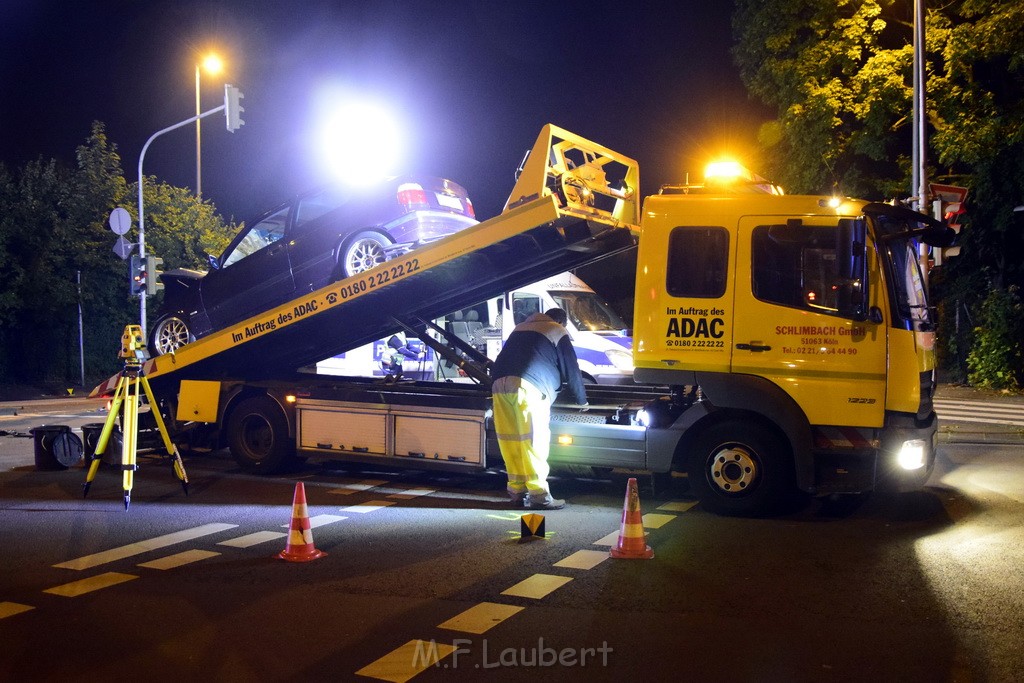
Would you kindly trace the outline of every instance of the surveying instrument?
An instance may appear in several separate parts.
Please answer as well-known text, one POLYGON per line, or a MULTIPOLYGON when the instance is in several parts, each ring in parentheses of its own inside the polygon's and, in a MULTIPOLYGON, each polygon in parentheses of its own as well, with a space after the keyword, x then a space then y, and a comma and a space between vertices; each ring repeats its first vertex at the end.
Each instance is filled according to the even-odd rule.
POLYGON ((188 495, 188 479, 177 447, 172 443, 143 369, 143 364, 148 357, 141 325, 127 325, 122 335, 120 357, 124 359, 124 368, 120 373, 114 397, 107 417, 98 439, 93 460, 90 465, 83 488, 83 497, 87 496, 91 485, 98 471, 102 456, 107 446, 116 422, 119 410, 123 407, 122 422, 122 462, 124 501, 125 511, 129 506, 135 471, 138 467, 136 462, 138 433, 138 414, 140 397, 143 390, 150 406, 167 454, 172 460, 173 471, 181 482, 184 492, 188 495))

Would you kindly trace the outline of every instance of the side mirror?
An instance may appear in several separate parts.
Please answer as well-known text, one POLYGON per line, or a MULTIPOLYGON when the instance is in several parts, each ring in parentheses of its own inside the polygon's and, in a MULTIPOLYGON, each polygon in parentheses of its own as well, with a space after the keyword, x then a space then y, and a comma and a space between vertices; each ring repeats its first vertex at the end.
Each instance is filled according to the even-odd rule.
POLYGON ((860 321, 867 320, 868 296, 867 265, 867 236, 866 221, 862 219, 840 219, 836 236, 836 260, 838 281, 837 306, 841 315, 860 321))
POLYGON ((217 257, 211 254, 207 254, 207 260, 211 270, 218 270, 220 266, 219 261, 217 257))

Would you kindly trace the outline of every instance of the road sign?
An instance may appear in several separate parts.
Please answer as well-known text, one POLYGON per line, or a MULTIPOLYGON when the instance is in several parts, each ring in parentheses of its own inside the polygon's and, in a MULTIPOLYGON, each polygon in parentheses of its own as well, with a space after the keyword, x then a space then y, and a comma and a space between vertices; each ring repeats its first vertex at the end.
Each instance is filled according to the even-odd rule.
POLYGON ((134 248, 134 244, 121 236, 115 243, 113 250, 122 260, 127 259, 134 248))
POLYGON ((128 211, 122 207, 118 207, 112 210, 109 219, 109 224, 111 229, 116 235, 125 235, 131 227, 131 217, 128 211))
POLYGON ((964 201, 968 193, 968 188, 960 186, 949 185, 934 183, 929 183, 929 191, 933 199, 940 199, 945 202, 951 203, 964 201))

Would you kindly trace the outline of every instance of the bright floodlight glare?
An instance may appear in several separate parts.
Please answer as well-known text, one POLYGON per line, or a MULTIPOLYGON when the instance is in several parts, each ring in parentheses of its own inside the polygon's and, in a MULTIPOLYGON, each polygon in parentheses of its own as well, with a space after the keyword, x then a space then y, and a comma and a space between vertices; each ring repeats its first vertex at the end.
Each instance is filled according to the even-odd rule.
POLYGON ((322 149, 326 157, 326 164, 336 178, 348 184, 364 185, 379 181, 393 172, 400 155, 401 142, 399 125, 385 108, 367 102, 349 102, 339 106, 327 117, 321 133, 322 149))

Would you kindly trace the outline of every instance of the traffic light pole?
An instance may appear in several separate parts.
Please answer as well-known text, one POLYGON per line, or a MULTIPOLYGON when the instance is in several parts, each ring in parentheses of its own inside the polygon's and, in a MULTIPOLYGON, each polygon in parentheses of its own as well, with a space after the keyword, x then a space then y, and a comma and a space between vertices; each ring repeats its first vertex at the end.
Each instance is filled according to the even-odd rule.
MULTIPOLYGON (((138 199, 139 241, 139 256, 142 261, 146 258, 145 243, 143 184, 144 183, 143 168, 144 159, 149 146, 156 138, 166 133, 185 126, 215 113, 225 110, 225 104, 192 117, 154 133, 146 142, 141 151, 138 166, 138 199)), ((140 295, 140 325, 144 333, 147 328, 146 321, 146 304, 147 294, 145 290, 140 295)))
MULTIPOLYGON (((149 146, 157 137, 176 129, 181 128, 208 116, 221 111, 225 112, 228 131, 232 133, 245 123, 239 116, 244 109, 240 105, 240 100, 245 97, 236 86, 225 84, 225 103, 221 105, 156 132, 146 142, 141 151, 138 164, 138 209, 139 231, 139 257, 141 263, 146 264, 143 191, 144 185, 143 164, 146 152, 149 146)), ((155 292, 156 283, 146 283, 150 286, 140 294, 140 325, 144 335, 146 331, 146 295, 155 292)))

